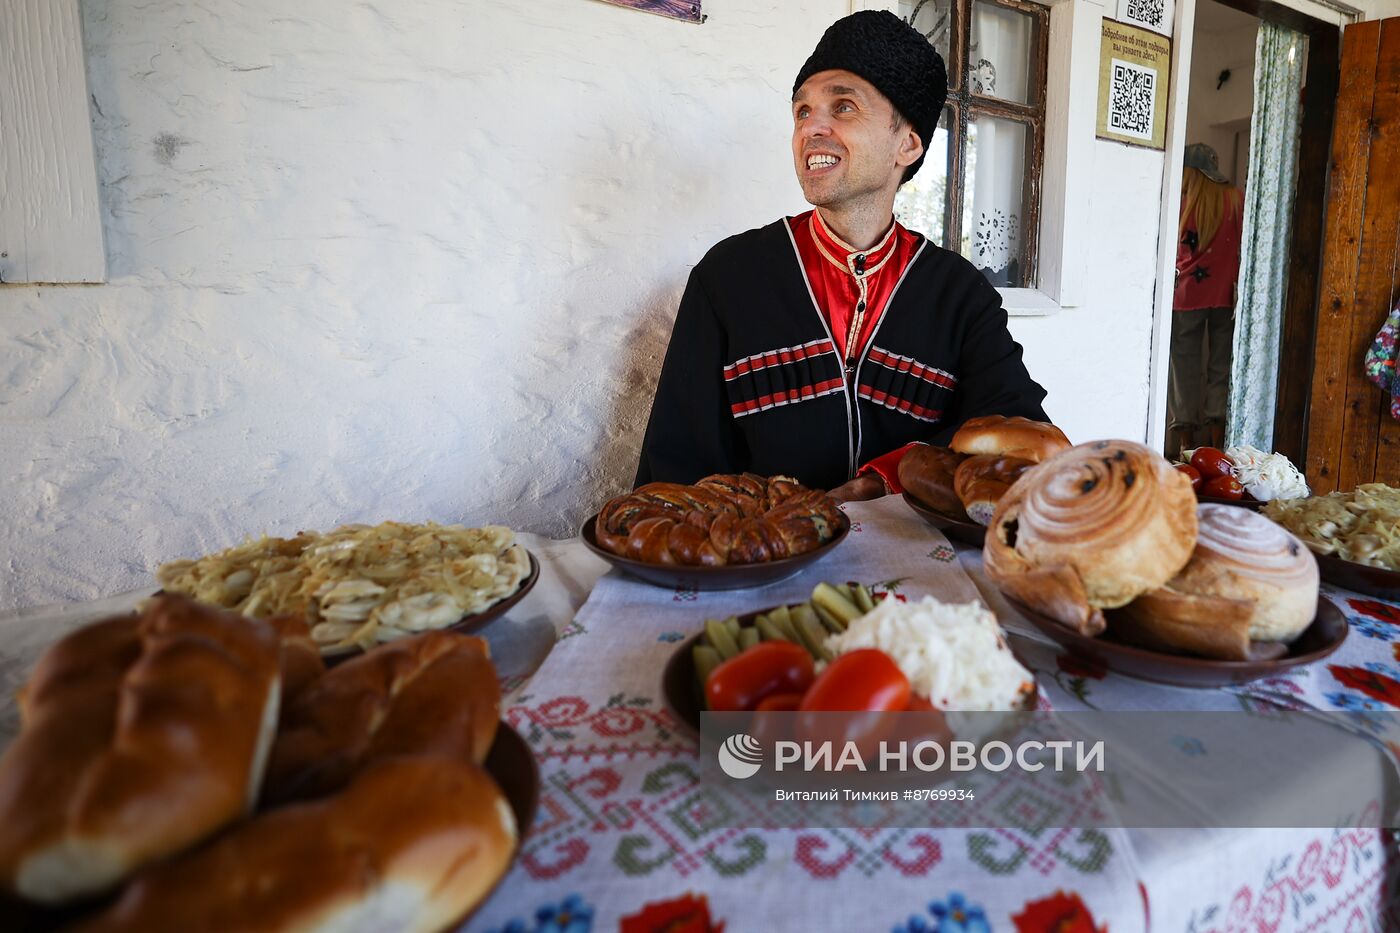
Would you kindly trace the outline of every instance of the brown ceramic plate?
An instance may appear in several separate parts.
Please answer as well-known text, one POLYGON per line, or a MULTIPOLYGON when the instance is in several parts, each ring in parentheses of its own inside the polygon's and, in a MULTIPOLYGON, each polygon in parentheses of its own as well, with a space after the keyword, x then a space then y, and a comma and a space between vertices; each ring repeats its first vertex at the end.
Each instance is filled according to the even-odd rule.
MULTIPOLYGON (((701 688, 694 665, 693 649, 705 635, 702 630, 681 643, 672 654, 663 670, 662 679, 662 696, 666 707, 673 717, 694 734, 698 735, 700 728, 700 714, 705 708, 701 688)), ((738 617, 741 627, 749 626, 758 615, 765 614, 779 607, 774 606, 738 617)), ((1028 697, 1026 709, 1035 710, 1038 700, 1038 688, 1028 697)))
POLYGON ((517 845, 504 872, 468 913, 457 921, 453 928, 465 923, 485 905, 513 867, 536 814, 540 788, 540 776, 533 754, 523 737, 503 720, 499 723, 494 742, 482 766, 494 779, 504 795, 515 818, 517 829, 517 845))
POLYGON ((950 516, 923 503, 906 491, 902 496, 908 506, 930 524, 940 529, 948 538, 979 547, 983 546, 985 541, 986 527, 969 519, 950 516))
POLYGON ((1400 571, 1370 566, 1346 560, 1333 556, 1315 555, 1322 579, 1336 586, 1364 594, 1392 600, 1400 600, 1400 571))
POLYGON ((1198 493, 1197 497, 1198 503, 1220 504, 1250 509, 1257 512, 1266 504, 1261 501, 1250 499, 1231 499, 1199 495, 1198 493))
MULTIPOLYGON (((479 910, 509 873, 519 855, 521 845, 533 823, 537 810, 540 787, 540 777, 533 754, 524 739, 505 722, 501 720, 492 746, 483 765, 499 786, 513 813, 517 828, 517 846, 506 869, 479 902, 454 927, 464 922, 479 910)), ((0 928, 10 933, 48 933, 66 928, 86 915, 105 908, 115 899, 111 896, 70 907, 50 908, 9 900, 0 894, 0 928)))
POLYGON ((506 797, 515 816, 519 835, 523 839, 532 825, 536 813, 540 788, 540 777, 534 756, 524 738, 503 720, 499 724, 493 744, 483 765, 494 778, 506 797))
POLYGON ((1181 687, 1210 688, 1246 683, 1318 661, 1336 651, 1347 637, 1348 626, 1342 613, 1327 599, 1319 597, 1316 615, 1311 625, 1291 644, 1283 657, 1271 660, 1225 661, 1160 652, 1115 641, 1112 637, 1112 615, 1108 620, 1108 631, 1098 637, 1083 636, 1069 627, 1014 600, 1009 600, 1035 627, 1073 654, 1118 673, 1144 680, 1181 687))
MULTIPOLYGON (((465 634, 474 632, 507 613, 525 597, 538 581, 540 574, 540 565, 535 556, 527 551, 530 563, 530 572, 513 594, 478 613, 464 617, 459 621, 445 627, 449 630, 465 634)), ((363 653, 363 649, 356 646, 322 649, 322 657, 327 665, 335 665, 363 653)))
POLYGON ((654 564, 615 554, 599 545, 595 531, 596 513, 583 524, 581 534, 586 547, 596 555, 628 574, 649 583, 667 588, 692 587, 698 590, 726 590, 765 586, 791 577, 828 554, 844 540, 850 529, 850 520, 842 512, 840 525, 834 537, 822 546, 803 554, 764 563, 730 565, 718 567, 702 567, 654 564))

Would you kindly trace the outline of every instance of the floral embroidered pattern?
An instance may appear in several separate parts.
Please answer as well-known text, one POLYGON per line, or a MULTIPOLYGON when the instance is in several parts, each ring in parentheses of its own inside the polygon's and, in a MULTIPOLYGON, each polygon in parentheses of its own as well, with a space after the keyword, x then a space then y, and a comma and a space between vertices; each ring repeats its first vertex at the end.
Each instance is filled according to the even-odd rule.
POLYGON ((711 920, 708 902, 705 896, 689 893, 679 898, 645 905, 639 913, 621 917, 619 933, 724 933, 725 926, 723 922, 716 923, 711 920))
POLYGON ((1338 711, 1368 712, 1383 711, 1389 708, 1386 704, 1350 693, 1333 692, 1324 694, 1324 698, 1338 711))
MULTIPOLYGON (((1400 682, 1389 676, 1361 667, 1347 667, 1328 664, 1328 670, 1336 680, 1344 686, 1359 691, 1369 697, 1395 708, 1400 708, 1400 682)), ((1343 708, 1356 708, 1344 706, 1343 708)))
POLYGON ((1062 653, 1055 656, 1055 663, 1057 670, 1039 672, 1050 674, 1058 686, 1081 703, 1091 708, 1098 708, 1088 699, 1093 691, 1091 683, 1104 680, 1108 672, 1107 668, 1099 661, 1075 655, 1062 653))
POLYGON ((1060 890, 1055 892, 1051 897, 1029 902, 1012 919, 1018 933, 1107 933, 1107 926, 1096 926, 1093 916, 1079 895, 1060 890))
POLYGON ((578 894, 571 894, 561 902, 545 904, 537 908, 532 922, 513 918, 505 926, 494 929, 491 933, 592 933, 594 910, 578 894))
POLYGON ((928 904, 926 914, 910 916, 907 921, 894 927, 894 933, 992 933, 983 906, 968 903, 962 892, 951 891, 946 901, 935 901, 928 904))
POLYGON ((1350 598, 1345 601, 1346 607, 1354 613, 1348 620, 1352 629, 1368 637, 1388 642, 1393 642, 1400 638, 1400 610, 1389 604, 1375 600, 1350 598))

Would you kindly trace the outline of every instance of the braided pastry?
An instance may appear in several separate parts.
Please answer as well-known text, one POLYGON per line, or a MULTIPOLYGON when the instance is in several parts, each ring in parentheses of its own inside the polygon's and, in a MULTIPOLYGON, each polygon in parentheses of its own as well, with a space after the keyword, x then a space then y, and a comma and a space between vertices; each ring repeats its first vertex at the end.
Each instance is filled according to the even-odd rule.
POLYGON ((1196 504, 1189 480, 1158 454, 1133 441, 1111 440, 1079 445, 1057 455, 1025 473, 1000 500, 989 527, 984 548, 984 565, 988 576, 1013 598, 1087 635, 1097 635, 1106 628, 1101 609, 1120 607, 1145 592, 1159 588, 1177 574, 1190 558, 1197 536, 1196 504))
POLYGON ((598 545, 613 553, 647 563, 696 566, 763 563, 815 550, 835 536, 842 520, 835 501, 821 491, 808 489, 789 477, 765 478, 750 474, 716 474, 702 479, 695 484, 652 483, 605 503, 594 524, 598 545))

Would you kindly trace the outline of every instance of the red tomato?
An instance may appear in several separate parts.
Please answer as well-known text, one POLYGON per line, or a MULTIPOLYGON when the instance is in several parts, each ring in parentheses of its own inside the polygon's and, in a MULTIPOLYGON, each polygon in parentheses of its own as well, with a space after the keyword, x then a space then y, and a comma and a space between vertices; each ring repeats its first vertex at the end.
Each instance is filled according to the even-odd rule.
POLYGON ((1219 476, 1204 483, 1200 490, 1201 495, 1222 499, 1240 500, 1244 494, 1244 488, 1234 476, 1219 476))
POLYGON ((771 641, 756 645, 722 663, 711 672, 705 683, 706 700, 710 709, 716 711, 749 711, 771 693, 802 693, 813 683, 813 657, 803 648, 791 642, 771 641))
POLYGON ((905 710, 910 698, 910 686, 908 680, 889 656, 879 649, 858 649, 839 656, 831 662, 806 693, 800 707, 802 711, 818 712, 861 711, 883 712, 905 710))
POLYGON ((1208 481, 1218 477, 1233 475, 1233 463, 1223 451, 1212 447, 1202 447, 1195 450, 1190 461, 1190 465, 1197 469, 1204 480, 1208 481))
POLYGON ((839 656, 827 666, 802 699, 797 725, 798 738, 816 745, 829 742, 839 750, 853 741, 867 760, 875 753, 879 742, 896 727, 899 718, 885 713, 904 711, 910 699, 910 687, 907 679, 890 656, 877 649, 859 649, 839 656))
POLYGON ((912 693, 906 708, 906 712, 919 714, 915 717, 902 717, 898 738, 903 739, 913 744, 923 741, 932 741, 944 743, 955 738, 947 724, 945 714, 931 703, 930 699, 912 693))
POLYGON ((922 696, 911 692, 910 698, 906 706, 906 711, 911 712, 918 712, 922 713, 934 711, 936 709, 928 698, 922 696))
POLYGON ((779 693, 768 695, 758 702, 755 708, 755 712, 789 712, 798 710, 804 695, 798 691, 791 693, 779 693))
POLYGON ((1199 490, 1202 484, 1203 480, 1201 473, 1197 468, 1187 464, 1176 464, 1175 468, 1186 475, 1190 481, 1193 490, 1199 490))
POLYGON ((773 748, 778 741, 789 741, 794 739, 795 713, 799 707, 803 694, 798 692, 770 694, 758 702, 748 728, 751 735, 765 748, 773 748))

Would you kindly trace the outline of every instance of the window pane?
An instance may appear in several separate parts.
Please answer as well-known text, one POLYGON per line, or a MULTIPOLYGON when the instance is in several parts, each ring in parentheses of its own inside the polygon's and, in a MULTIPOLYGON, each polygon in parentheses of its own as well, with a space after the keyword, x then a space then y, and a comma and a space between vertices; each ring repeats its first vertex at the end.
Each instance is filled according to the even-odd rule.
POLYGON ((898 15, 928 38, 942 57, 951 73, 955 68, 949 58, 953 20, 952 0, 898 0, 898 15))
POLYGON ((1026 183, 1026 157, 1030 131, 1026 124, 972 113, 969 117, 960 251, 997 287, 1023 287, 1025 274, 1023 222, 1026 183))
POLYGON ((1013 9, 976 1, 973 6, 969 55, 969 85, 972 93, 1024 104, 1035 104, 1030 82, 1035 44, 1036 20, 1030 15, 1013 9))
POLYGON ((896 197, 894 211, 896 217, 905 227, 923 234, 933 243, 940 246, 946 246, 946 209, 949 185, 949 135, 947 127, 953 124, 955 118, 951 109, 946 109, 933 138, 923 165, 913 179, 901 186, 896 197))

